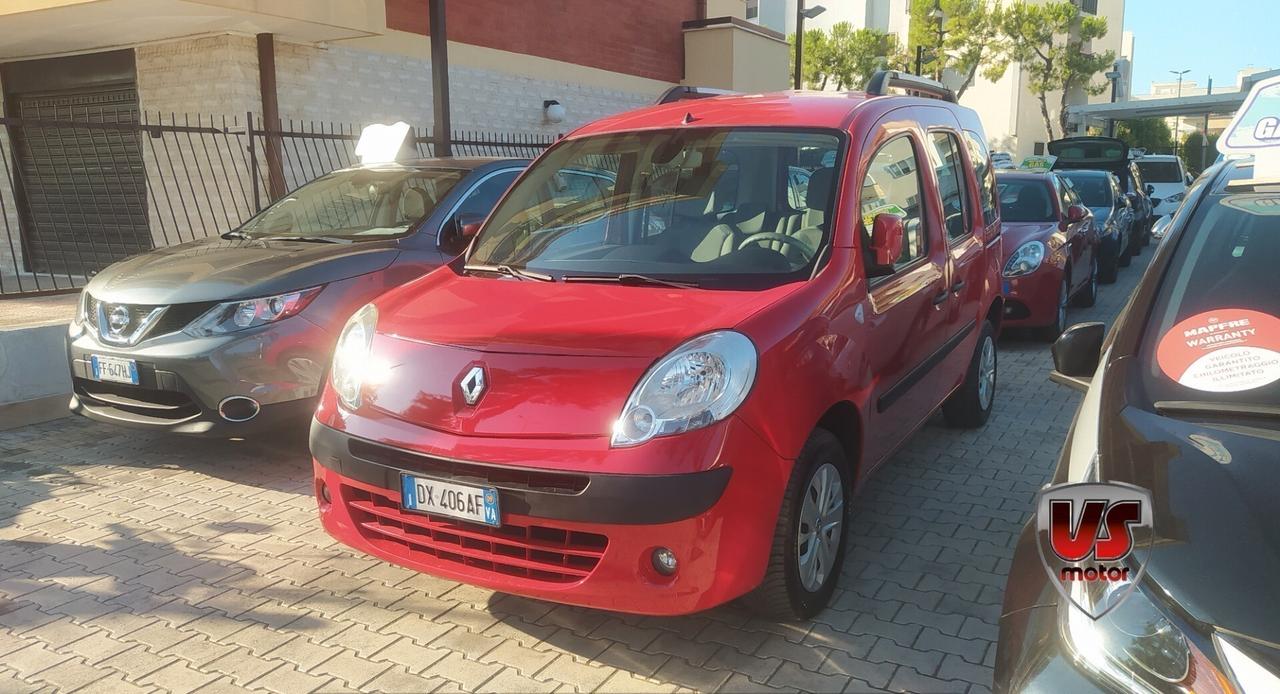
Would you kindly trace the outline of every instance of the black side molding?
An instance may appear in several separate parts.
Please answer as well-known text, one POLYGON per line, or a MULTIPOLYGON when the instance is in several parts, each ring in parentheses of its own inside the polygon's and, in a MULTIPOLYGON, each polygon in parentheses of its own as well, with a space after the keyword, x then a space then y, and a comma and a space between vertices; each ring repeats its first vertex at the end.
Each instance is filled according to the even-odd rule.
POLYGON ((884 391, 877 400, 877 412, 883 412, 900 398, 952 352, 974 329, 977 323, 972 319, 958 332, 950 338, 937 350, 931 354, 896 383, 884 391))

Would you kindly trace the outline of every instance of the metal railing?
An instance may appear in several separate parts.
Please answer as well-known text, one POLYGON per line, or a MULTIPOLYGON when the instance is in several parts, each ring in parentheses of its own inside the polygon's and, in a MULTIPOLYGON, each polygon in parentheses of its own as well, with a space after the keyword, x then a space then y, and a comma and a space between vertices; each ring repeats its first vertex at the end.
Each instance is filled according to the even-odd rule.
MULTIPOLYGON (((84 109, 61 110, 48 117, 0 117, 0 278, 0 298, 74 291, 105 266, 134 254, 219 234, 238 226, 278 196, 328 172, 354 164, 360 126, 297 120, 266 129, 253 114, 218 117, 84 109)), ((466 132, 455 132, 451 142, 454 156, 533 157, 555 140, 551 135, 466 132)), ((414 131, 418 154, 431 157, 433 147, 428 132, 414 131)))

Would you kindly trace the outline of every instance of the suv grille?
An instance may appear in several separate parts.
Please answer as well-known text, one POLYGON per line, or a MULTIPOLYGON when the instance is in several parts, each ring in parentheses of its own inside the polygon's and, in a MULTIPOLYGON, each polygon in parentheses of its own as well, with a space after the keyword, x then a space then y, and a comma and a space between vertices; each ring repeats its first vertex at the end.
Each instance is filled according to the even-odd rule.
POLYGON ((419 563, 431 559, 450 562, 485 571, 556 584, 575 583, 589 576, 601 559, 609 541, 604 535, 566 530, 536 525, 504 524, 500 529, 403 511, 394 497, 382 492, 375 493, 343 484, 340 492, 362 536, 377 548, 410 564, 419 563))
POLYGON ((191 398, 182 392, 95 381, 75 376, 73 380, 73 390, 87 405, 114 410, 125 413, 149 418, 158 421, 182 421, 200 414, 201 409, 191 398))

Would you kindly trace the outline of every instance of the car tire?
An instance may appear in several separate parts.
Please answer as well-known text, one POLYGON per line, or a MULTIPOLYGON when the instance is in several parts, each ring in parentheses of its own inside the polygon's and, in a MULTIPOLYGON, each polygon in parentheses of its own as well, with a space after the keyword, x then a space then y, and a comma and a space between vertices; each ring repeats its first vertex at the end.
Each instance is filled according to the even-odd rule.
POLYGON ((1091 307, 1095 305, 1097 300, 1099 279, 1100 271, 1099 260, 1095 252, 1090 265, 1090 276, 1084 287, 1079 291, 1074 298, 1075 305, 1081 307, 1091 307))
POLYGON ((978 342, 964 381, 959 389, 943 402, 942 411, 948 425, 958 428, 979 428, 987 422, 994 404, 997 381, 997 353, 994 327, 990 321, 984 320, 981 326, 978 342))
POLYGON ((743 597, 741 601, 748 609, 766 618, 783 621, 806 620, 821 612, 827 605, 835 589, 842 569, 847 543, 851 479, 843 446, 833 434, 823 429, 817 429, 812 433, 792 468, 779 513, 764 579, 757 588, 743 597), (826 498, 821 498, 823 488, 828 490, 826 498), (823 529, 824 523, 837 525, 823 529), (813 523, 815 517, 825 520, 813 523))
POLYGON ((1104 284, 1111 284, 1117 281, 1118 277, 1119 257, 1119 251, 1105 253, 1100 261, 1099 270, 1099 281, 1104 284))
POLYGON ((1039 339, 1046 342, 1054 342, 1067 327, 1067 308, 1069 304, 1069 279, 1064 276, 1060 285, 1057 308, 1054 322, 1037 330, 1039 339))

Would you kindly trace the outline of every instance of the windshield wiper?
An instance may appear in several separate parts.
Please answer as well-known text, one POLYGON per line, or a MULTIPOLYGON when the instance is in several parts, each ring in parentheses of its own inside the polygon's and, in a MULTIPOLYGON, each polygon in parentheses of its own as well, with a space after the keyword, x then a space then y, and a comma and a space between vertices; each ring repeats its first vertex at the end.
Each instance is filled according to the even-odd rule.
POLYGON ((614 282, 626 286, 662 286, 682 289, 699 288, 699 284, 695 282, 669 280, 631 273, 623 273, 616 275, 565 275, 564 282, 614 282))
POLYGON ((255 238, 243 232, 239 231, 230 231, 223 234, 221 238, 227 239, 232 238, 248 240, 255 238))
POLYGON ((1158 413, 1168 415, 1200 415, 1222 417, 1242 417, 1280 420, 1280 406, 1225 402, 1193 401, 1158 401, 1153 404, 1158 413))
POLYGON ((270 236, 254 237, 263 240, 300 241, 304 242, 323 243, 350 244, 353 240, 335 237, 325 236, 307 236, 303 235, 291 236, 270 236))
POLYGON ((490 264, 465 264, 463 270, 470 272, 488 272, 511 277, 522 280, 529 279, 550 282, 554 281, 554 277, 550 275, 527 270, 522 268, 517 268, 504 264, 488 265, 490 264))

